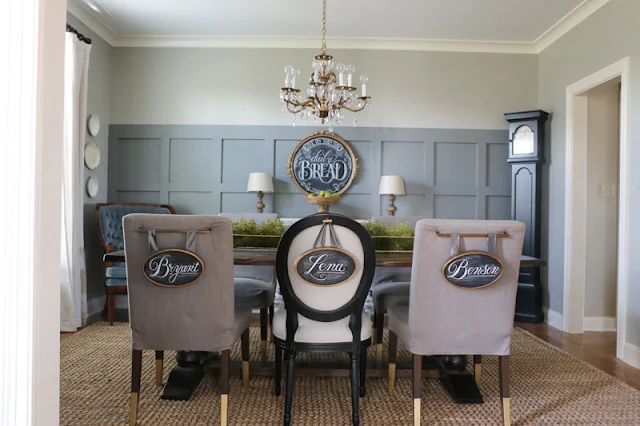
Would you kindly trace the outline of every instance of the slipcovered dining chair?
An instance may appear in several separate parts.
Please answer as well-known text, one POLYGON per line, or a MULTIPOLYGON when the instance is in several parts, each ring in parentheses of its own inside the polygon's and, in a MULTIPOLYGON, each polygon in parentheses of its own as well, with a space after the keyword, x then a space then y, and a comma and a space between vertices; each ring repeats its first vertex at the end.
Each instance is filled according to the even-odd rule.
MULTIPOLYGON (((239 265, 234 267, 234 277, 236 299, 244 303, 249 305, 254 309, 260 309, 261 347, 262 359, 266 358, 266 351, 268 335, 271 334, 268 330, 272 322, 274 311, 274 300, 276 289, 275 270, 273 266, 251 266, 239 265)), ((275 221, 279 220, 278 214, 254 213, 219 213, 220 216, 229 218, 233 221, 245 220, 249 221, 253 220, 258 224, 270 221, 275 221)))
MULTIPOLYGON (((408 304, 409 298, 409 289, 411 274, 411 267, 377 267, 375 271, 372 287, 372 293, 374 304, 374 339, 376 346, 376 361, 380 362, 382 358, 382 344, 384 328, 384 319, 389 307, 399 304, 408 304)), ((427 218, 418 216, 403 217, 393 216, 372 216, 371 222, 378 223, 388 226, 395 226, 401 223, 405 223, 414 229, 418 221, 427 218)))
POLYGON ((525 228, 523 223, 515 221, 486 221, 440 220, 420 220, 416 226, 410 289, 409 305, 396 305, 389 308, 389 391, 393 391, 398 337, 403 342, 407 350, 413 354, 413 369, 414 425, 420 425, 422 355, 474 355, 474 370, 476 382, 480 385, 482 355, 499 356, 500 393, 502 398, 503 424, 510 424, 509 374, 509 357, 519 271, 525 228), (493 284, 475 288, 464 288, 453 284, 445 278, 447 263, 456 253, 479 251, 490 253, 502 262, 502 271, 493 284))
MULTIPOLYGON (((124 249, 124 241, 122 225, 122 219, 125 215, 133 213, 166 214, 177 214, 173 206, 162 204, 124 203, 98 203, 96 207, 96 222, 98 226, 98 235, 105 254, 124 249)), ((115 318, 115 296, 119 294, 127 294, 126 268, 121 262, 105 262, 105 284, 107 299, 105 304, 109 323, 113 325, 115 318)))
POLYGON ((348 217, 335 214, 314 214, 298 221, 289 228, 280 241, 276 259, 276 270, 285 308, 276 312, 273 322, 274 342, 276 346, 276 396, 281 390, 282 351, 287 365, 287 376, 284 418, 285 426, 290 425, 294 385, 296 352, 334 353, 349 352, 351 361, 352 418, 354 426, 359 424, 359 397, 365 397, 366 350, 370 345, 372 333, 372 322, 362 309, 372 281, 375 264, 375 252, 371 238, 363 226, 348 217))
POLYGON ((221 402, 220 407, 220 425, 227 425, 229 382, 229 359, 230 349, 241 336, 244 386, 248 388, 249 334, 251 308, 235 302, 233 279, 233 254, 232 225, 229 219, 215 216, 131 214, 124 217, 125 253, 129 292, 129 311, 132 346, 132 369, 130 426, 136 425, 140 387, 143 349, 156 351, 156 385, 162 385, 162 362, 165 350, 221 352, 220 371, 221 402), (143 266, 153 253, 168 248, 183 250, 196 254, 202 263, 201 275, 193 282, 186 285, 170 287, 155 284, 143 272, 143 266))

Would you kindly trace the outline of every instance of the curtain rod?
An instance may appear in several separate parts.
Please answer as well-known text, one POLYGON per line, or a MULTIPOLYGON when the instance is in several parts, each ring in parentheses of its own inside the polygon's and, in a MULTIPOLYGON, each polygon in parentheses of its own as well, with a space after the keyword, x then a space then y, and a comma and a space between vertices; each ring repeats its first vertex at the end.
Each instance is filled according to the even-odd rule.
POLYGON ((66 31, 69 32, 76 34, 79 40, 84 42, 89 45, 93 43, 92 42, 91 39, 85 36, 78 31, 72 26, 70 24, 66 24, 66 31))

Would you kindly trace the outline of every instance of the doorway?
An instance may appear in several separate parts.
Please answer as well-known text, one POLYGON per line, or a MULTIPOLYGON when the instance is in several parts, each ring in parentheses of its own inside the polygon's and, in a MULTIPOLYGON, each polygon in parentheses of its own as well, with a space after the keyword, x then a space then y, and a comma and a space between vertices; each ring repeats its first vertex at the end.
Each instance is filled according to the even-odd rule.
POLYGON ((565 239, 564 332, 581 333, 587 330, 616 330, 616 357, 624 359, 625 326, 627 287, 627 257, 628 243, 627 230, 629 189, 628 180, 628 81, 629 59, 625 58, 567 87, 566 96, 567 103, 565 239))

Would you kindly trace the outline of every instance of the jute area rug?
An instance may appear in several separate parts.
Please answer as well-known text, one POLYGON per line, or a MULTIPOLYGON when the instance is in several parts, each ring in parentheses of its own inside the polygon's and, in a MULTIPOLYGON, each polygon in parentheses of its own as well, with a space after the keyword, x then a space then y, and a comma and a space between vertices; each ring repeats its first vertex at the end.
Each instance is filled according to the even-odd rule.
MULTIPOLYGON (((640 425, 640 392, 611 376, 557 349, 517 327, 513 335, 511 365, 511 393, 512 423, 518 425, 640 425)), ((128 425, 130 381, 130 335, 128 324, 119 324, 112 327, 105 323, 97 323, 61 341, 61 425, 128 425)), ((159 398, 162 390, 154 385, 154 352, 146 351, 144 356, 138 424, 159 426, 170 425, 219 425, 219 386, 217 377, 205 376, 191 399, 185 402, 164 401, 159 398)), ((422 425, 499 425, 501 420, 496 357, 484 357, 482 390, 485 404, 465 405, 455 404, 437 379, 422 379, 422 425)), ((351 421, 350 385, 348 378, 297 377, 295 384, 292 424, 314 426, 349 425, 351 421)), ((229 425, 282 425, 284 396, 274 397, 274 377, 251 377, 249 389, 243 389, 240 376, 230 378, 229 425)), ((386 379, 367 379, 367 396, 360 400, 361 425, 413 425, 411 379, 397 379, 395 393, 388 394, 386 379)), ((252 360, 259 357, 258 329, 252 329, 252 360)), ((165 353, 165 381, 176 360, 173 353, 165 353)), ((400 343, 398 354, 399 362, 411 360, 400 343)), ((238 343, 232 353, 232 359, 240 360, 240 347, 238 343)), ((372 361, 374 354, 371 348, 368 353, 372 361)), ((273 344, 269 355, 273 358, 273 344)), ((387 352, 385 335, 385 357, 387 352)))

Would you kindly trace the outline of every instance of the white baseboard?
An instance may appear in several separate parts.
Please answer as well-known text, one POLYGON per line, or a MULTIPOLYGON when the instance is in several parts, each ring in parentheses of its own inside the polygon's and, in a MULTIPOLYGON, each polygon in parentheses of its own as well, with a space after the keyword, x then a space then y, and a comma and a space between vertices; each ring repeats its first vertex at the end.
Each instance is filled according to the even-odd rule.
POLYGON ((584 317, 583 326, 584 331, 617 331, 616 317, 584 317))
POLYGON ((563 314, 557 312, 549 309, 547 307, 543 307, 543 312, 545 317, 545 321, 551 326, 559 330, 564 331, 564 321, 563 314))
POLYGON ((620 359, 624 362, 636 368, 640 369, 640 348, 632 344, 628 343, 624 343, 622 356, 620 359))

